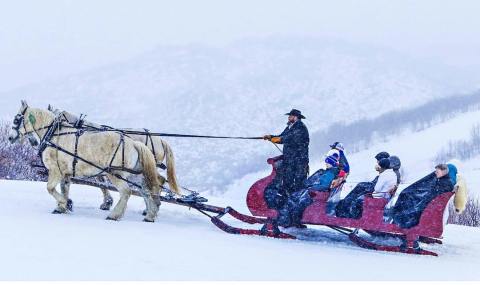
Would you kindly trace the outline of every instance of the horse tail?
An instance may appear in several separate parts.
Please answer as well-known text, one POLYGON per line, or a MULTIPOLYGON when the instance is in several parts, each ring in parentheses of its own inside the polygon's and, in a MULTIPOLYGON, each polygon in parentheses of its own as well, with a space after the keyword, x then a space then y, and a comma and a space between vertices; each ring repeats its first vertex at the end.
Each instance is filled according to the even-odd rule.
POLYGON ((167 170, 167 176, 168 182, 172 190, 177 194, 181 194, 180 188, 179 188, 177 179, 176 174, 175 164, 175 160, 173 152, 169 145, 165 141, 161 140, 162 146, 164 150, 166 162, 167 170))
POLYGON ((138 153, 139 159, 142 166, 142 173, 144 176, 145 185, 146 185, 148 189, 160 189, 161 186, 157 176, 156 162, 154 157, 152 153, 144 144, 134 141, 134 146, 138 153))
POLYGON ((458 174, 457 175, 457 183, 456 187, 458 187, 454 197, 454 203, 455 211, 459 214, 460 214, 465 210, 468 198, 467 189, 467 187, 464 179, 462 175, 458 174))

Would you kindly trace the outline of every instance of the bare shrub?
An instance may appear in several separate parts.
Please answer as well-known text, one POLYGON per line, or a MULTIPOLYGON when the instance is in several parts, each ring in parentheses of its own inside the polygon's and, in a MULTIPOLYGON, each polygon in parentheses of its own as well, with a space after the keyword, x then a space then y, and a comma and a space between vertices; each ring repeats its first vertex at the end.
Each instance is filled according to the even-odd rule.
POLYGON ((449 213, 448 224, 454 224, 467 226, 478 227, 480 226, 480 200, 476 197, 469 197, 467 202, 465 211, 461 214, 456 213, 453 205, 449 205, 449 213))
POLYGON ((33 168, 32 164, 40 165, 41 162, 35 149, 34 150, 26 140, 22 143, 18 142, 12 145, 8 140, 8 136, 11 126, 4 122, 0 122, 0 179, 25 180, 39 180, 44 181, 46 177, 44 173, 40 173, 38 168, 33 168))
POLYGON ((480 154, 480 124, 477 124, 472 127, 469 140, 450 141, 447 147, 438 152, 434 159, 434 163, 444 163, 454 158, 462 160, 467 160, 472 158, 480 154))

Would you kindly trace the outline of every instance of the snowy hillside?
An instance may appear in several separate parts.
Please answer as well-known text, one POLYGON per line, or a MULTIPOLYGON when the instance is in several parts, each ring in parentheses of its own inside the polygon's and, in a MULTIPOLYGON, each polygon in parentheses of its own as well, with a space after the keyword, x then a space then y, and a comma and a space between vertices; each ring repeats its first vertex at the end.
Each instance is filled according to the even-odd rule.
MULTIPOLYGON (((10 121, 19 106, 19 99, 25 98, 34 106, 45 107, 50 103, 78 114, 87 113, 90 120, 121 127, 145 127, 154 131, 239 136, 258 136, 268 133, 277 133, 282 131, 286 118, 282 115, 293 107, 303 110, 308 118, 306 122, 312 133, 323 129, 334 122, 343 121, 351 122, 363 118, 372 118, 393 110, 414 107, 433 99, 463 91, 463 77, 447 67, 400 56, 394 52, 329 40, 311 40, 300 38, 273 38, 275 39, 242 41, 223 48, 212 48, 194 45, 181 47, 161 47, 134 59, 81 74, 19 89, 0 95, 0 115, 10 121)), ((176 153, 181 183, 199 189, 216 189, 250 172, 262 169, 262 163, 256 158, 276 154, 277 150, 270 144, 258 141, 230 141, 169 139, 176 153)))
MULTIPOLYGON (((440 253, 439 257, 418 256, 370 251, 356 247, 346 237, 325 228, 309 229, 302 234, 303 240, 289 241, 258 237, 229 235, 216 228, 204 216, 184 208, 162 204, 158 221, 154 224, 141 222, 142 199, 134 197, 130 200, 125 218, 119 222, 105 221, 106 213, 98 209, 101 199, 100 192, 94 188, 73 186, 70 194, 75 202, 75 212, 65 215, 50 215, 55 203, 45 189, 45 183, 10 181, 0 181, 0 252, 2 252, 0 280, 215 280, 423 280, 479 280, 480 274, 476 269, 480 255, 479 229, 449 225, 444 232, 444 245, 425 246, 440 253)), ((232 201, 217 198, 212 203, 226 205, 232 201)), ((238 210, 246 212, 244 207, 238 210)))
MULTIPOLYGON (((472 127, 480 123, 480 110, 459 115, 451 119, 444 123, 439 124, 420 132, 404 132, 403 134, 390 138, 385 142, 375 144, 370 148, 355 154, 351 156, 352 173, 349 179, 353 181, 363 181, 372 179, 374 174, 373 167, 375 162, 374 155, 381 151, 387 151, 392 154, 398 155, 401 159, 404 173, 404 181, 406 185, 415 181, 432 171, 436 165, 434 159, 438 152, 447 147, 450 141, 463 140, 468 140, 470 136, 470 132, 472 127)), ((464 175, 468 182, 470 192, 480 195, 480 175, 478 164, 480 161, 480 155, 470 160, 461 162, 460 170, 464 175)))

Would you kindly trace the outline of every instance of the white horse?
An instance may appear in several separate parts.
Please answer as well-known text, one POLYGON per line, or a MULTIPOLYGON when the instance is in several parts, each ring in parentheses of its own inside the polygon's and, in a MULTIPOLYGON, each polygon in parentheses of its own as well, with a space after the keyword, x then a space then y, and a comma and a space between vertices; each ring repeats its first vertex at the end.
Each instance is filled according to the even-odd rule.
POLYGON ((66 186, 71 176, 82 177, 91 177, 105 174, 119 191, 121 197, 107 219, 112 220, 119 220, 124 214, 131 192, 127 179, 134 174, 143 174, 144 182, 143 192, 147 209, 147 214, 144 221, 153 222, 157 216, 159 203, 158 196, 160 195, 161 187, 158 177, 155 159, 152 153, 145 145, 119 133, 111 131, 105 132, 91 132, 79 133, 76 128, 61 126, 58 118, 51 112, 44 110, 29 107, 26 102, 22 100, 22 105, 14 120, 12 130, 9 136, 9 141, 13 143, 27 136, 32 144, 39 146, 42 160, 48 171, 47 191, 56 199, 57 207, 52 213, 67 213, 68 190, 66 186), (62 194, 56 191, 57 184, 61 184, 62 194))
MULTIPOLYGON (((167 176, 168 180, 159 174, 158 177, 162 186, 163 186, 166 181, 170 185, 170 189, 176 194, 180 194, 177 177, 176 178, 175 160, 173 152, 171 148, 167 142, 156 136, 152 136, 148 134, 145 129, 134 130, 132 129, 116 129, 120 131, 136 131, 140 134, 128 134, 128 136, 134 140, 142 143, 147 146, 154 155, 157 167, 166 167, 167 176)), ((81 119, 79 117, 68 112, 55 108, 51 105, 49 105, 48 110, 59 116, 61 120, 69 124, 74 125, 81 119)), ((113 199, 107 188, 101 188, 103 196, 103 202, 100 206, 100 209, 105 210, 109 210, 113 202, 113 199)), ((82 127, 96 129, 102 129, 105 127, 98 124, 84 120, 82 120, 82 127)), ((100 176, 98 180, 102 182, 105 182, 104 178, 100 176)))

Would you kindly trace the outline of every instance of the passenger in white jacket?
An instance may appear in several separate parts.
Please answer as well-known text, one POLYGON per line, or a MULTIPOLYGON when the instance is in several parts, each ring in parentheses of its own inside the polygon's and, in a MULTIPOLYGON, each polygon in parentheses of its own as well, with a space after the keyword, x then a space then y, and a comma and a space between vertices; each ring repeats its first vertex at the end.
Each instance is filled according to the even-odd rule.
POLYGON ((389 168, 390 166, 390 160, 387 158, 382 158, 378 163, 377 167, 377 171, 380 173, 376 184, 375 183, 374 191, 371 195, 375 198, 381 198, 390 199, 393 191, 397 185, 397 176, 393 170, 389 168))

